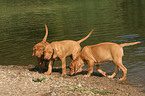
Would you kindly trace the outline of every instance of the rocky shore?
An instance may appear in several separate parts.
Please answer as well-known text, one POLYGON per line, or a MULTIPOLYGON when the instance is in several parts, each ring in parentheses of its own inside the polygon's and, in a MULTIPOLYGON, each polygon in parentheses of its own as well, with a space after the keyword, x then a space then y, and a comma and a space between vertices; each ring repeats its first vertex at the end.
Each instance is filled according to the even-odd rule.
MULTIPOLYGON (((53 69, 53 73, 50 75, 45 75, 42 73, 37 73, 33 65, 25 66, 16 66, 12 65, 8 66, 2 66, 1 64, 0 69, 0 96, 145 96, 145 93, 142 92, 141 93, 139 88, 134 87, 130 85, 126 85, 117 80, 107 79, 109 78, 99 76, 99 74, 94 75, 88 78, 84 78, 83 76, 83 72, 82 74, 78 74, 74 76, 70 76, 62 77, 61 74, 61 68, 55 68, 53 69)), ((67 73, 69 73, 69 68, 67 68, 67 73)))

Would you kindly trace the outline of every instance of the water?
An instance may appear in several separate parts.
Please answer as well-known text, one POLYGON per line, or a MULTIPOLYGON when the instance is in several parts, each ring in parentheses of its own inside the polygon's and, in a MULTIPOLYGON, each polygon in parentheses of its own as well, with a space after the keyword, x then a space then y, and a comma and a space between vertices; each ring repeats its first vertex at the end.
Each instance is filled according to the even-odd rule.
MULTIPOLYGON (((81 43, 82 48, 87 45, 91 45, 103 42, 109 42, 122 43, 140 41, 143 43, 132 46, 124 47, 124 51, 125 55, 123 58, 123 62, 128 70, 128 75, 127 80, 131 85, 142 87, 145 93, 145 59, 144 61, 145 55, 145 43, 144 45, 145 37, 145 4, 145 0, 84 0, 50 0, 14 0, 9 2, 9 0, 0 0, 0 57, 1 65, 31 65, 29 64, 36 65, 37 63, 36 58, 32 56, 32 49, 35 44, 41 41, 44 35, 45 35, 45 31, 44 24, 47 24, 49 29, 49 35, 47 41, 49 42, 68 39, 71 40, 79 40, 84 37, 90 32, 93 27, 94 31, 90 37, 85 41, 81 43)), ((109 72, 113 72, 113 65, 109 63, 102 65, 104 71, 109 72)), ((61 64, 59 61, 55 66, 60 66, 61 64)), ((121 71, 117 77, 121 77, 122 73, 121 71)), ((67 62, 68 65, 71 61, 69 58, 67 62)))

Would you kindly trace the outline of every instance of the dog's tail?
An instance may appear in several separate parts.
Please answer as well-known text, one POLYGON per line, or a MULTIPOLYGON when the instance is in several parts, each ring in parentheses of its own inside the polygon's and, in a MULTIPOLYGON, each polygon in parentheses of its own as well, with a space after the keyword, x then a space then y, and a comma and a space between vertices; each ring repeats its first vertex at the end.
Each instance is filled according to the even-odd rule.
POLYGON ((92 29, 90 33, 84 38, 76 42, 80 43, 86 40, 92 33, 94 29, 92 29))
POLYGON ((121 48, 122 47, 133 45, 140 43, 142 42, 131 42, 133 43, 128 43, 120 44, 121 48))
POLYGON ((42 42, 46 42, 46 41, 48 34, 48 29, 46 24, 45 23, 46 33, 42 41, 42 42))

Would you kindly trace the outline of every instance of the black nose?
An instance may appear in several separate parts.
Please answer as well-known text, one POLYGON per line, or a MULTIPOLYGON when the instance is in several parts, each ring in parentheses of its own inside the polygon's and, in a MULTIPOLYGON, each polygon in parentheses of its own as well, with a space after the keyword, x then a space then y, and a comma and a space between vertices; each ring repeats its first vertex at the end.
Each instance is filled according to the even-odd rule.
POLYGON ((37 54, 34 56, 39 57, 39 55, 37 54))
POLYGON ((37 54, 34 55, 39 58, 41 57, 41 55, 37 54))

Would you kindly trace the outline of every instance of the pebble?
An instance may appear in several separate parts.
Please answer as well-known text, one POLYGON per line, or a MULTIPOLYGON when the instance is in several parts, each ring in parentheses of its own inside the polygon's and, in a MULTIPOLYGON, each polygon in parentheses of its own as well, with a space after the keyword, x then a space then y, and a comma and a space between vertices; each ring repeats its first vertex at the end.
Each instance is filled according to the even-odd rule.
POLYGON ((89 79, 83 78, 83 75, 79 75, 73 76, 66 78, 60 76, 62 75, 58 72, 54 72, 50 75, 39 74, 39 73, 34 74, 34 72, 25 70, 26 68, 18 66, 0 66, 0 96, 50 96, 48 95, 55 96, 97 96, 101 96, 101 94, 96 92, 101 91, 99 92, 105 91, 109 93, 103 93, 107 96, 122 96, 126 95, 135 96, 145 96, 145 93, 140 92, 138 89, 129 85, 125 85, 119 84, 120 83, 113 80, 109 80, 105 77, 93 76, 89 77, 89 79), (35 80, 39 79, 38 80, 37 82, 32 81, 35 79, 35 80))
POLYGON ((82 87, 82 86, 79 82, 78 87, 82 87))
POLYGON ((53 92, 52 91, 51 96, 55 96, 56 94, 57 93, 53 92))

